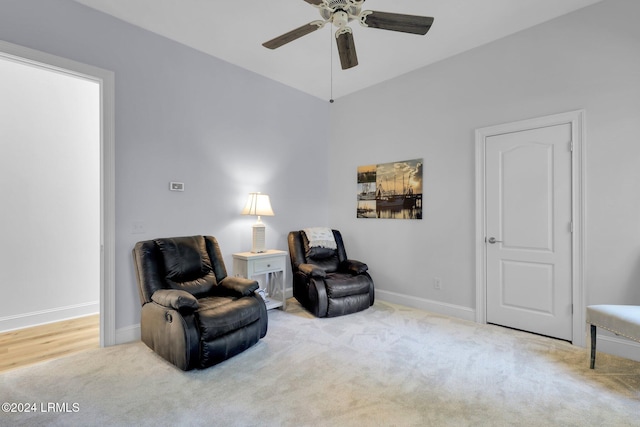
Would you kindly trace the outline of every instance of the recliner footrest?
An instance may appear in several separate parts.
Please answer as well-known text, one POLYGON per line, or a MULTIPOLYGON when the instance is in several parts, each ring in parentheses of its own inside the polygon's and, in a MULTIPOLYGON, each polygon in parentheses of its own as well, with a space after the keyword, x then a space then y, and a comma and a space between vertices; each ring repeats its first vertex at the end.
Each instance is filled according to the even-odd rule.
POLYGON ((327 295, 330 298, 340 298, 352 295, 368 294, 370 290, 370 281, 368 276, 364 275, 354 276, 350 274, 336 273, 328 274, 325 280, 326 285, 327 295))
POLYGON ((326 317, 335 317, 358 312, 367 309, 370 305, 370 296, 367 294, 359 294, 357 295, 352 295, 340 298, 329 298, 328 301, 327 313, 326 317))
POLYGON ((260 318, 260 301, 252 297, 246 297, 220 305, 198 310, 196 314, 201 335, 201 341, 210 341, 218 337, 246 326, 254 322, 260 318))

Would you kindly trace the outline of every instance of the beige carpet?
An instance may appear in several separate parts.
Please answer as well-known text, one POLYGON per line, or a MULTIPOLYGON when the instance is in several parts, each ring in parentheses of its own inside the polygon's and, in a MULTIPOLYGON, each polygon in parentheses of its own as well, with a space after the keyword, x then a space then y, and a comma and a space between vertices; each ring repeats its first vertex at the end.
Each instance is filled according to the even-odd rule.
POLYGON ((119 426, 469 426, 640 426, 640 363, 598 353, 596 370, 588 370, 588 352, 564 342, 502 328, 458 320, 380 301, 365 312, 333 319, 314 319, 291 299, 287 311, 269 311, 269 333, 259 344, 231 360, 202 371, 181 372, 165 362, 139 342, 95 350, 0 374, 0 402, 30 404, 31 413, 0 413, 0 425, 119 426))

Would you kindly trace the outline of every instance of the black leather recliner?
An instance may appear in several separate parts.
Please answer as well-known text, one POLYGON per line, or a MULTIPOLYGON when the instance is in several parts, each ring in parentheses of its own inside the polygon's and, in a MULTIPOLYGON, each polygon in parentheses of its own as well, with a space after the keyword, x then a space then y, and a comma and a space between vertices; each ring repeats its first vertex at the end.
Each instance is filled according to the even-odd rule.
POLYGON ((265 303, 255 292, 259 287, 256 281, 227 275, 220 249, 216 239, 210 236, 192 236, 188 237, 165 238, 138 242, 133 249, 133 255, 141 302, 141 340, 162 357, 182 370, 207 367, 223 361, 251 347, 266 335, 268 319, 265 303))
POLYGON ((353 313, 364 310, 373 305, 375 297, 374 283, 367 271, 368 267, 365 263, 347 258, 341 234, 338 230, 332 230, 337 248, 333 249, 310 247, 308 239, 304 231, 291 231, 288 236, 288 243, 293 276, 293 294, 302 306, 318 317, 333 317, 353 313))

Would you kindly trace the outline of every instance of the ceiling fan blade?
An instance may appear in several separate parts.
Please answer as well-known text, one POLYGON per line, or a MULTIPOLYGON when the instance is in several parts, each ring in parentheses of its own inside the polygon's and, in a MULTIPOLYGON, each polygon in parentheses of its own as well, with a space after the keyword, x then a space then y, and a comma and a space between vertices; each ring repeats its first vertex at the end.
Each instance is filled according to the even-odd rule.
POLYGON ((353 67, 358 65, 358 61, 355 46, 353 35, 350 29, 347 27, 348 31, 339 30, 340 34, 336 37, 339 55, 342 69, 345 70, 353 67))
POLYGON ((306 2, 310 4, 318 6, 322 4, 323 2, 323 0, 303 0, 306 2))
POLYGON ((375 11, 363 11, 360 16, 361 23, 363 26, 401 32, 424 35, 428 32, 432 25, 434 18, 430 17, 411 15, 391 13, 375 11))
POLYGON ((267 48, 271 49, 275 49, 306 35, 317 30, 325 24, 321 21, 315 21, 308 24, 304 25, 286 33, 264 43, 262 45, 267 48))

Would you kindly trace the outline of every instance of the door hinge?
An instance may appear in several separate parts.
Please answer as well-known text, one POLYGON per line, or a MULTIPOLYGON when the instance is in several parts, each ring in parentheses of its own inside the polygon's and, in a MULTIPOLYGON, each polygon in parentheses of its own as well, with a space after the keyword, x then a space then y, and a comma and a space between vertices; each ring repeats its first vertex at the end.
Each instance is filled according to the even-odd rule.
POLYGON ((574 222, 572 221, 570 221, 569 225, 569 229, 570 233, 574 233, 574 222))
POLYGON ((572 152, 574 151, 574 144, 573 140, 569 142, 569 151, 572 152))

